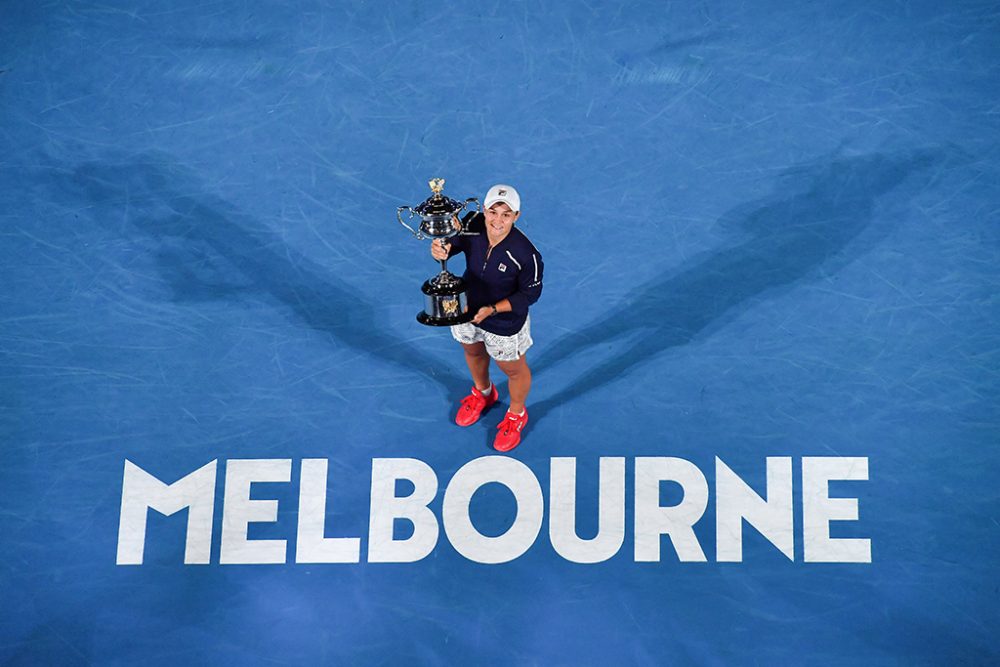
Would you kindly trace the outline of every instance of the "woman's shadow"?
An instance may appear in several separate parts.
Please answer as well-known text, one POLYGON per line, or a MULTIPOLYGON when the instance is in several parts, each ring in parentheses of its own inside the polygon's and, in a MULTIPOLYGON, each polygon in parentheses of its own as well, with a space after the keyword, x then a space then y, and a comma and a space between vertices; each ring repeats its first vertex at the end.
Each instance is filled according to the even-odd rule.
POLYGON ((69 194, 84 199, 96 212, 95 219, 142 244, 145 240, 176 302, 190 302, 237 299, 246 295, 269 297, 284 305, 298 320, 350 348, 433 380, 449 398, 458 395, 469 381, 418 346, 391 334, 371 301, 376 298, 291 249, 270 227, 210 192, 208 187, 167 153, 150 153, 123 161, 100 160, 83 163, 71 170, 62 182, 69 194))
POLYGON ((849 259, 841 254, 871 224, 876 199, 901 184, 908 175, 926 167, 941 157, 936 151, 919 150, 894 154, 831 159, 792 168, 779 178, 775 195, 740 207, 723 217, 720 223, 737 234, 736 244, 702 256, 681 270, 668 269, 631 291, 628 300, 608 308, 593 322, 548 344, 531 365, 537 375, 566 362, 588 348, 600 345, 617 347, 611 356, 584 371, 557 395, 532 405, 532 422, 559 406, 611 383, 668 348, 684 345, 711 325, 764 292, 792 286, 821 265, 849 259))

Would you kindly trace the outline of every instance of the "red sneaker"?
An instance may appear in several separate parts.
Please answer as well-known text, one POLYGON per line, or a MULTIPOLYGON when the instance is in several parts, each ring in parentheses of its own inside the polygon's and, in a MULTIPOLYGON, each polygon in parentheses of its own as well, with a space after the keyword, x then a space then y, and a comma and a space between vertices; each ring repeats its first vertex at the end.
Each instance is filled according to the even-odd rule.
POLYGON ((483 412, 495 403, 498 399, 498 393, 495 384, 491 384, 491 391, 489 395, 483 395, 477 388, 473 387, 472 392, 461 401, 461 405, 455 418, 455 422, 460 426, 469 426, 478 421, 483 412))
POLYGON ((528 413, 525 408, 524 414, 520 415, 513 414, 508 410, 504 418, 497 427, 499 431, 494 442, 494 449, 501 452, 507 452, 517 447, 520 442, 521 436, 521 432, 528 422, 528 413))

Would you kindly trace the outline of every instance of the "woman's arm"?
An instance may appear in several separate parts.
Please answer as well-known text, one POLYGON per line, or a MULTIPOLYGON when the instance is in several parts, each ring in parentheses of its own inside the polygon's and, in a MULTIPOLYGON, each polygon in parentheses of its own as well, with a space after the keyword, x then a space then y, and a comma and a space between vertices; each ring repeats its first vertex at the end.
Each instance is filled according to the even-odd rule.
POLYGON ((517 278, 517 290, 507 298, 510 310, 521 312, 527 311, 528 307, 536 302, 541 295, 544 267, 540 254, 532 248, 531 252, 523 257, 519 257, 521 266, 517 278))

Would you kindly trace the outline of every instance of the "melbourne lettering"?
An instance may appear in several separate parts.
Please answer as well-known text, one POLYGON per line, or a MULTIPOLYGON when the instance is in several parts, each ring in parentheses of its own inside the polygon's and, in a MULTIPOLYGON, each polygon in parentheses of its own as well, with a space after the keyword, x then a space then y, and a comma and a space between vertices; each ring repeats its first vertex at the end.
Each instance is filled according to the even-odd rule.
MULTIPOLYGON (((695 463, 676 457, 600 457, 596 479, 578 480, 576 458, 550 458, 548 490, 543 488, 532 469, 516 459, 489 455, 467 462, 443 485, 438 475, 428 464, 416 458, 380 458, 372 459, 368 524, 364 556, 368 563, 414 563, 429 556, 443 538, 463 557, 476 563, 497 564, 515 560, 537 544, 547 512, 547 538, 556 555, 572 563, 589 564, 605 562, 622 552, 626 536, 626 501, 632 507, 630 557, 636 562, 658 562, 667 557, 682 562, 705 562, 709 558, 694 529, 704 516, 714 492, 714 561, 742 563, 744 531, 754 530, 790 561, 796 560, 796 538, 800 539, 802 559, 810 563, 871 563, 871 539, 831 536, 831 523, 859 521, 859 500, 855 497, 830 497, 830 482, 868 480, 867 457, 803 457, 796 462, 802 472, 798 493, 793 493, 793 458, 768 456, 761 462, 767 479, 763 495, 757 492, 719 458, 715 459, 714 490, 695 463), (516 502, 516 517, 502 535, 487 535, 479 531, 470 516, 470 504, 476 491, 488 484, 504 485, 516 502), (597 486, 596 535, 581 538, 577 530, 577 491, 584 483, 597 486), (661 485, 669 482, 681 487, 681 501, 661 505, 661 485), (393 526, 406 521, 413 530, 403 538, 393 526), (439 514, 430 506, 443 489, 439 514), (632 483, 626 488, 626 465, 632 465, 632 483)), ((126 459, 124 467, 117 556, 118 565, 143 564, 149 509, 167 516, 187 510, 184 564, 209 564, 214 531, 220 531, 219 564, 358 563, 363 559, 360 535, 327 535, 328 460, 313 459, 227 459, 224 478, 219 480, 217 459, 169 484, 126 459), (293 556, 287 539, 250 539, 250 524, 278 521, 278 501, 250 497, 254 483, 291 483, 293 465, 299 465, 297 514, 293 556), (221 526, 214 525, 215 505, 221 483, 221 526)))

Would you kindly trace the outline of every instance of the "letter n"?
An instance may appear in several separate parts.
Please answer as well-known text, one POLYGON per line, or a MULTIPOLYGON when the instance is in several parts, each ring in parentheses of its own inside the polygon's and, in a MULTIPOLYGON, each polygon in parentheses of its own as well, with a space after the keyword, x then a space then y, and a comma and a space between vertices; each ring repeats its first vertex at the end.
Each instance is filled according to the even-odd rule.
POLYGON ((792 459, 788 457, 766 457, 766 500, 758 494, 725 463, 716 456, 716 545, 718 562, 743 562, 743 527, 744 521, 757 529, 759 533, 780 550, 788 560, 794 561, 793 495, 792 484, 792 459))
POLYGON ((125 460, 117 556, 117 565, 140 565, 143 561, 148 509, 151 508, 164 515, 169 516, 188 507, 188 515, 184 564, 207 564, 210 560, 217 464, 214 460, 172 484, 167 485, 129 461, 125 460))

